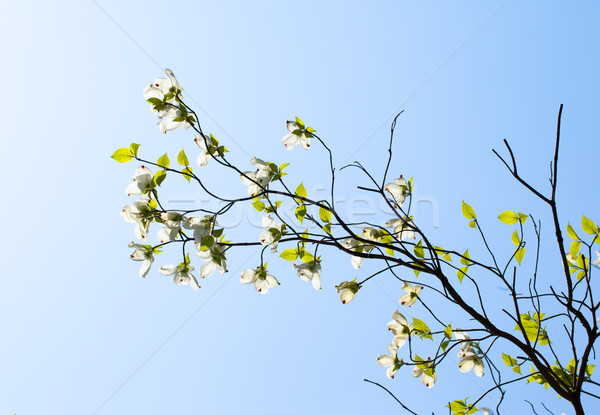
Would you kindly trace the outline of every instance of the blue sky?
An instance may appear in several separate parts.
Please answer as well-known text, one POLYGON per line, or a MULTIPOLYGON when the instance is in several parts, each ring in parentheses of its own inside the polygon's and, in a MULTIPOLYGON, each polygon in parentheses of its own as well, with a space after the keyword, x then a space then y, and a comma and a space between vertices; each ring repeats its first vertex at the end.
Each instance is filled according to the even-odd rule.
MULTIPOLYGON (((201 116, 203 126, 229 148, 231 159, 248 170, 251 155, 279 163, 288 162, 291 183, 303 181, 310 194, 317 195, 327 183, 326 155, 315 145, 308 153, 299 148, 287 153, 281 144, 286 120, 297 115, 315 128, 333 150, 337 167, 357 159, 377 175, 381 174, 391 117, 400 110, 406 110, 399 120, 391 175, 415 176, 419 223, 443 246, 484 252, 459 211, 463 198, 475 208, 501 252, 509 248, 511 232, 495 218, 506 209, 535 213, 551 229, 544 207, 518 186, 491 152, 506 138, 514 148, 522 174, 546 192, 558 107, 564 103, 559 193, 562 222, 578 223, 582 213, 597 221, 596 173, 600 84, 598 77, 599 4, 592 2, 399 2, 187 2, 181 3, 97 1, 8 4, 0 17, 5 98, 1 104, 5 119, 2 143, 4 169, 2 215, 5 219, 2 246, 4 269, 0 283, 0 412, 22 414, 303 413, 382 413, 400 409, 383 391, 362 381, 363 377, 385 384, 414 411, 440 411, 447 400, 479 395, 487 383, 458 371, 453 363, 440 370, 438 384, 429 391, 406 371, 390 381, 375 361, 391 339, 385 327, 397 305, 401 284, 388 275, 363 288, 355 301, 343 307, 333 287, 339 282, 367 275, 352 268, 348 258, 328 251, 323 264, 323 290, 317 293, 282 260, 269 258, 269 267, 283 285, 263 296, 238 282, 240 270, 258 265, 255 249, 230 252, 228 274, 209 277, 198 292, 176 285, 156 271, 158 265, 178 261, 176 253, 165 252, 145 281, 137 277, 138 265, 128 259, 134 230, 119 217, 120 208, 132 201, 123 194, 136 166, 117 164, 109 157, 115 149, 137 141, 142 155, 154 159, 167 151, 172 157, 183 147, 191 156, 196 150, 190 134, 180 130, 162 136, 142 96, 143 86, 171 67, 201 116)), ((517 389, 505 407, 507 413, 518 414, 527 398, 538 406, 541 400, 558 415, 569 407, 535 384, 517 389)), ((370 202, 356 198, 356 185, 366 183, 359 173, 345 170, 338 187, 340 202, 350 214, 370 215, 370 202)), ((171 206, 196 205, 203 196, 198 190, 173 177, 164 193, 171 206)), ((211 166, 205 171, 209 181, 232 197, 246 192, 239 180, 211 166)), ((248 225, 248 212, 240 211, 228 221, 229 233, 257 237, 260 229, 248 225)), ((548 239, 549 260, 544 272, 551 280, 556 262, 548 239)), ((409 313, 419 318, 424 311, 415 306, 409 313)))

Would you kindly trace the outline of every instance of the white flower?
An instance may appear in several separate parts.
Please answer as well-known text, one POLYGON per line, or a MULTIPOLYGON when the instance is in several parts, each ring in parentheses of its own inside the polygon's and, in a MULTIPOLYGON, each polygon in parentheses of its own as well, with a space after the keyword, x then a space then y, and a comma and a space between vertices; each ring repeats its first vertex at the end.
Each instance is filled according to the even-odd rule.
POLYGON ((299 265, 292 265, 297 270, 297 274, 302 280, 307 281, 312 281, 313 288, 316 290, 321 290, 321 279, 319 271, 321 270, 321 264, 317 261, 314 260, 307 263, 303 263, 299 265))
POLYGON ((176 212, 164 212, 160 214, 160 218, 164 221, 163 226, 158 233, 158 239, 161 243, 165 243, 169 241, 174 241, 179 233, 181 229, 182 215, 176 212))
POLYGON ((454 334, 457 340, 461 341, 458 355, 461 359, 458 364, 458 366, 461 372, 465 373, 473 369, 477 376, 482 377, 484 373, 484 367, 482 359, 475 353, 470 336, 461 330, 454 330, 454 334))
POLYGON ((400 304, 405 306, 412 307, 416 303, 418 296, 422 288, 421 286, 417 285, 413 288, 412 284, 405 282, 402 288, 407 294, 402 295, 399 300, 400 304))
POLYGON ((270 288, 280 285, 275 277, 267 273, 265 269, 258 267, 260 268, 254 269, 247 269, 242 272, 240 282, 246 284, 253 283, 256 290, 262 294, 266 294, 270 288))
POLYGON ((300 125, 296 122, 291 121, 287 121, 286 125, 287 129, 290 133, 283 138, 282 142, 286 148, 286 150, 290 150, 296 147, 299 142, 305 150, 308 150, 310 146, 310 137, 306 133, 304 127, 300 125))
POLYGON ((429 388, 433 387, 437 379, 437 374, 433 368, 423 369, 415 367, 413 371, 413 377, 417 377, 421 376, 421 382, 429 388))
POLYGON ((597 259, 593 262, 593 266, 594 265, 598 267, 600 267, 600 250, 596 250, 597 259))
POLYGON ((189 229, 194 231, 194 239, 196 243, 201 243, 203 238, 210 235, 213 229, 213 227, 219 225, 216 221, 213 216, 207 215, 203 218, 195 217, 183 217, 182 224, 185 229, 189 229))
POLYGON ((178 285, 191 285, 194 290, 200 289, 197 279, 192 275, 191 271, 193 271, 194 267, 188 264, 182 263, 177 266, 173 265, 165 265, 160 267, 159 272, 164 275, 174 275, 174 283, 178 285))
POLYGON ((250 163, 258 169, 254 172, 247 171, 240 177, 243 184, 249 186, 248 193, 250 196, 254 196, 264 190, 270 181, 274 174, 270 167, 267 163, 260 159, 253 157, 250 163))
POLYGON ((397 179, 395 179, 393 183, 389 183, 385 185, 385 191, 389 194, 394 198, 396 202, 395 207, 399 208, 404 202, 406 197, 407 191, 407 184, 405 180, 402 175, 397 179))
POLYGON ((140 195, 152 189, 152 182, 153 176, 152 172, 148 168, 144 166, 139 166, 136 170, 132 183, 127 187, 125 192, 129 196, 136 195, 140 195))
POLYGON ((392 315, 393 320, 388 323, 387 327, 395 336, 392 342, 392 346, 398 349, 404 345, 408 338, 412 336, 414 329, 412 323, 408 323, 408 322, 404 316, 396 310, 392 315))
MULTIPOLYGON (((226 246, 221 244, 217 244, 209 249, 202 251, 199 250, 197 253, 199 257, 205 260, 205 262, 200 269, 200 277, 205 278, 213 274, 216 269, 223 275, 226 271, 227 273, 226 259, 224 255, 224 251, 226 246)), ((196 245, 198 247, 201 245, 197 242, 196 245)))
POLYGON ((375 229, 372 227, 365 227, 363 230, 362 235, 363 239, 365 239, 370 241, 377 242, 381 240, 381 236, 379 232, 375 229))
POLYGON ((471 347, 465 351, 464 356, 459 362, 458 366, 461 372, 465 373, 473 369, 475 374, 479 377, 482 377, 484 374, 484 367, 482 359, 475 353, 472 347, 471 347))
MULTIPOLYGON (((489 415, 491 414, 491 410, 490 409, 486 407, 481 407, 483 408, 479 408, 479 411, 483 412, 482 413, 482 415, 489 415)), ((564 413, 563 415, 565 415, 564 413)))
POLYGON ((260 235, 260 240, 261 244, 266 245, 271 244, 271 252, 276 254, 278 242, 281 238, 284 233, 285 224, 277 224, 275 220, 268 214, 262 217, 262 223, 264 230, 260 235))
POLYGON ((175 97, 181 94, 182 89, 174 75, 170 69, 166 69, 167 78, 160 78, 155 80, 153 84, 147 85, 144 90, 144 97, 152 106, 151 111, 157 116, 160 131, 164 133, 175 129, 182 125, 187 131, 191 126, 190 120, 193 122, 193 117, 189 116, 188 112, 184 105, 178 102, 175 97))
POLYGON ((146 195, 142 195, 140 200, 136 201, 131 205, 125 206, 121 212, 121 215, 126 222, 131 223, 136 223, 135 234, 136 238, 142 240, 147 239, 150 224, 154 218, 154 210, 149 205, 150 198, 146 195))
POLYGON ((218 144, 213 141, 212 137, 205 135, 196 134, 194 141, 202 151, 198 157, 197 162, 200 167, 204 167, 208 165, 210 161, 211 157, 215 157, 219 155, 218 148, 218 144), (208 142, 208 148, 207 144, 208 142))
POLYGON ((386 222, 386 227, 394 227, 393 235, 399 240, 403 240, 408 238, 411 239, 415 239, 415 232, 411 229, 415 226, 411 220, 406 221, 405 219, 395 218, 397 219, 392 219, 386 222))
POLYGON ((144 261, 140 269, 139 274, 140 278, 145 278, 148 273, 150 269, 151 265, 154 261, 153 253, 154 253, 153 249, 150 245, 146 245, 136 244, 132 241, 129 245, 130 248, 135 248, 135 251, 131 254, 130 258, 135 261, 144 261))
POLYGON ((393 379, 395 375, 402 365, 403 363, 398 359, 396 350, 392 345, 388 346, 389 355, 381 355, 377 358, 377 362, 380 366, 387 367, 386 374, 388 378, 393 379))
MULTIPOLYGON (((368 252, 374 248, 370 245, 365 245, 361 244, 356 240, 352 238, 348 238, 342 241, 342 245, 347 249, 352 250, 358 252, 368 252)), ((355 269, 359 269, 363 262, 364 258, 360 256, 353 255, 351 258, 351 264, 355 269)))
POLYGON ((337 286, 335 288, 338 293, 342 292, 340 293, 340 299, 343 304, 346 304, 350 302, 354 299, 356 294, 360 288, 359 284, 355 281, 345 281, 341 283, 337 286))

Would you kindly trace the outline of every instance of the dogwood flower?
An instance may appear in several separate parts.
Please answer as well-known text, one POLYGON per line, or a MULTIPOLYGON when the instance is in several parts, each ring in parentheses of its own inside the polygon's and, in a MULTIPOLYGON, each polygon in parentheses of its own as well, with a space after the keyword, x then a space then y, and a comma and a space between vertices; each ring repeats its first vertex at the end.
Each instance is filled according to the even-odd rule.
POLYGON ((399 300, 400 304, 405 306, 412 307, 416 303, 418 296, 422 288, 422 286, 417 285, 413 288, 412 284, 405 282, 402 288, 407 294, 402 295, 399 300))
POLYGON ((148 168, 144 166, 139 166, 136 170, 132 183, 126 188, 126 192, 127 196, 140 195, 152 189, 153 187, 153 176, 152 172, 148 168))
POLYGON ((386 222, 386 227, 394 228, 393 233, 392 233, 397 239, 401 241, 405 239, 415 239, 415 234, 413 230, 414 225, 412 221, 399 218, 395 218, 390 220, 386 222))
POLYGON ((152 106, 151 110, 157 117, 160 131, 164 133, 175 129, 182 125, 187 131, 191 126, 193 121, 193 117, 188 115, 187 108, 174 98, 181 93, 182 89, 174 75, 170 69, 166 69, 167 78, 160 78, 155 80, 153 84, 147 85, 144 89, 144 97, 152 106))
POLYGON ((154 262, 154 258, 153 254, 154 252, 153 248, 149 245, 143 245, 132 242, 129 245, 130 248, 135 248, 135 251, 131 254, 130 258, 135 261, 143 261, 142 265, 139 272, 139 276, 142 278, 145 278, 149 271, 152 263, 154 262))
POLYGON ((386 374, 388 378, 393 379, 395 375, 400 368, 403 364, 402 360, 398 360, 397 351, 392 345, 388 346, 389 355, 380 355, 377 359, 378 364, 383 367, 387 367, 386 374))
POLYGON ((307 133, 303 126, 300 125, 296 122, 291 121, 287 121, 286 125, 287 129, 290 133, 285 136, 282 140, 282 142, 286 148, 286 150, 290 150, 296 147, 299 142, 305 150, 308 150, 310 146, 310 137, 311 135, 307 135, 307 133))
POLYGON ((341 283, 335 287, 336 290, 339 294, 341 291, 340 299, 343 304, 346 304, 350 302, 354 299, 356 294, 361 287, 355 280, 351 281, 345 281, 341 283))
POLYGON ((266 245, 271 244, 271 252, 276 254, 278 242, 281 238, 284 233, 285 229, 285 224, 277 224, 275 220, 268 214, 262 217, 262 223, 264 230, 260 235, 260 240, 261 244, 266 245))
POLYGON ((464 356, 459 362, 458 366, 461 372, 466 373, 472 369, 478 377, 482 377, 484 374, 484 368, 483 361, 474 351, 472 347, 471 347, 465 351, 464 356))
POLYGON ((460 341, 459 348, 458 357, 463 358, 468 351, 472 351, 473 349, 470 336, 459 329, 455 329, 453 333, 457 341, 460 341))
POLYGON ((205 135, 196 134, 194 141, 202 151, 198 157, 197 162, 200 167, 205 167, 209 164, 211 157, 215 157, 219 155, 218 146, 213 142, 212 137, 205 135), (208 142, 208 147, 206 146, 208 142))
MULTIPOLYGON (((200 277, 205 278, 213 274, 216 269, 223 275, 227 270, 226 259, 224 255, 225 245, 220 244, 216 244, 211 248, 203 251, 199 250, 196 254, 205 261, 205 262, 200 269, 200 277)), ((196 242, 197 248, 200 244, 196 242)))
MULTIPOLYGON (((352 238, 347 238, 342 241, 342 245, 347 249, 352 250, 358 252, 368 252, 374 248, 370 245, 362 244, 358 241, 352 238)), ((355 269, 359 269, 363 262, 364 258, 360 256, 353 255, 351 258, 351 264, 355 269)))
POLYGON ((193 235, 196 243, 201 243, 203 238, 211 234, 211 233, 218 224, 213 216, 207 215, 203 218, 195 217, 182 217, 182 226, 186 229, 193 230, 194 234, 193 235))
POLYGON ((274 174, 270 167, 267 163, 260 159, 253 157, 250 163, 258 169, 254 172, 247 171, 240 177, 243 184, 249 186, 248 193, 250 196, 254 196, 262 191, 267 186, 274 174))
POLYGON ((414 329, 412 323, 408 323, 408 322, 404 316, 396 310, 392 315, 393 320, 387 324, 388 330, 392 331, 395 336, 392 342, 392 346, 398 349, 402 347, 406 342, 408 338, 412 336, 414 329))
POLYGON ((173 265, 165 265, 160 267, 159 270, 160 273, 167 276, 173 275, 175 277, 173 279, 175 284, 180 285, 191 285, 194 290, 196 290, 200 288, 197 280, 194 275, 190 272, 194 270, 194 267, 184 262, 177 266, 173 265))
POLYGON ((264 268, 259 267, 256 269, 247 269, 242 272, 240 282, 244 284, 253 283, 256 290, 262 294, 266 294, 270 288, 280 285, 276 278, 272 275, 268 274, 264 268))
POLYGON ((146 195, 142 195, 140 200, 136 201, 131 205, 126 206, 121 210, 121 215, 126 222, 131 223, 136 223, 135 234, 136 238, 140 240, 147 240, 150 223, 154 220, 154 210, 149 206, 150 198, 146 195))
POLYGON ((413 373, 413 377, 417 377, 421 376, 421 382, 429 388, 432 388, 437 380, 437 375, 434 368, 430 366, 429 368, 425 369, 420 368, 415 366, 413 373))
POLYGON ((407 193, 407 184, 405 180, 402 175, 397 179, 395 179, 393 183, 389 183, 385 185, 384 190, 394 198, 395 202, 395 207, 398 208, 404 203, 407 193))
POLYGON ((593 262, 593 266, 594 265, 598 267, 600 267, 600 250, 596 250, 597 259, 593 262))
POLYGON ((163 223, 164 227, 159 230, 158 235, 158 239, 161 243, 165 243, 169 241, 174 241, 179 233, 181 229, 182 219, 182 215, 176 212, 164 212, 160 214, 160 218, 164 221, 163 223))
POLYGON ((294 264, 293 267, 297 270, 297 274, 302 280, 307 281, 312 281, 313 288, 316 290, 321 290, 321 279, 319 271, 321 270, 321 266, 319 261, 314 260, 307 263, 303 263, 299 265, 294 264))
POLYGON ((381 240, 381 233, 372 227, 364 227, 363 230, 362 235, 363 239, 369 240, 370 241, 377 242, 381 240))

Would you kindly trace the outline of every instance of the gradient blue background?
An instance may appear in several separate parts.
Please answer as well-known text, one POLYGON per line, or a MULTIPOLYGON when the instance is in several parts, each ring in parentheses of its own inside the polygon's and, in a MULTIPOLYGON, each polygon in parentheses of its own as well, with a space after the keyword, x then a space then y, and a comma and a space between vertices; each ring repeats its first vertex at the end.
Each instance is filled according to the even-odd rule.
MULTIPOLYGON (((286 153, 281 144, 286 120, 298 115, 317 130, 334 151, 336 166, 358 159, 376 174, 381 174, 391 116, 404 108, 398 127, 392 174, 416 177, 419 222, 441 245, 483 254, 477 237, 459 212, 462 198, 474 207, 501 253, 510 251, 510 230, 495 219, 506 208, 533 213, 545 222, 545 237, 551 237, 549 217, 543 206, 515 183, 492 153, 507 137, 515 150, 523 176, 546 191, 558 106, 564 104, 559 196, 562 222, 579 223, 582 212, 599 222, 597 185, 600 7, 596 2, 393 2, 189 2, 185 3, 100 1, 8 2, 0 16, 3 93, 2 101, 3 227, 0 291, 0 412, 19 414, 237 414, 376 413, 401 412, 397 404, 380 389, 361 381, 365 377, 385 384, 414 411, 443 413, 446 401, 480 394, 490 383, 462 373, 451 362, 438 370, 439 382, 429 391, 405 369, 392 382, 374 360, 392 339, 385 327, 397 305, 401 284, 388 275, 365 287, 354 302, 343 307, 333 287, 340 282, 367 275, 352 268, 348 259, 332 252, 324 257, 322 293, 298 279, 285 261, 270 258, 269 267, 283 285, 263 296, 238 282, 240 270, 258 265, 255 249, 230 252, 229 273, 204 280, 200 292, 177 286, 157 272, 158 265, 179 261, 176 253, 163 253, 145 281, 137 276, 139 264, 129 260, 132 226, 121 221, 119 210, 132 201, 123 194, 135 165, 119 165, 109 158, 113 151, 132 142, 142 143, 140 154, 153 160, 168 150, 173 158, 182 146, 196 159, 190 132, 160 133, 142 95, 143 86, 171 67, 200 112, 204 126, 231 150, 231 159, 250 170, 250 155, 277 162, 291 162, 289 183, 303 182, 313 196, 327 183, 326 157, 316 144, 308 153, 301 149, 286 153)), ((570 412, 567 404, 535 384, 514 388, 504 407, 508 414, 524 413, 529 398, 541 412, 540 400, 556 413, 570 412)), ((192 206, 203 195, 175 176, 164 183, 171 207, 192 206)), ((238 178, 211 166, 204 173, 231 196, 246 193, 238 178)), ((367 182, 356 172, 345 170, 338 192, 348 205, 356 193, 353 186, 367 182)), ((551 239, 545 239, 549 254, 544 276, 551 278, 557 266, 551 239)), ((246 224, 227 232, 253 238, 261 231, 246 224)), ((426 318, 424 310, 416 305, 407 315, 426 318)), ((355 201, 351 211, 370 206, 355 201)), ((493 395, 482 406, 496 406, 493 395)))

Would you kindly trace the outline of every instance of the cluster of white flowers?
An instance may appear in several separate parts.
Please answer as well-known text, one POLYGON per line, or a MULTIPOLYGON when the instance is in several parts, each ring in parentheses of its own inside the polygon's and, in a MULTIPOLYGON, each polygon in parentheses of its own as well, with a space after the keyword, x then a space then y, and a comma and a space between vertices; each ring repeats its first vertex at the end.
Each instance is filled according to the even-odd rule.
POLYGON ((165 70, 167 77, 158 79, 144 88, 144 97, 152 106, 151 110, 157 117, 160 131, 164 133, 176 129, 180 126, 187 130, 195 121, 193 116, 189 115, 187 109, 178 99, 182 89, 170 68, 165 70))

